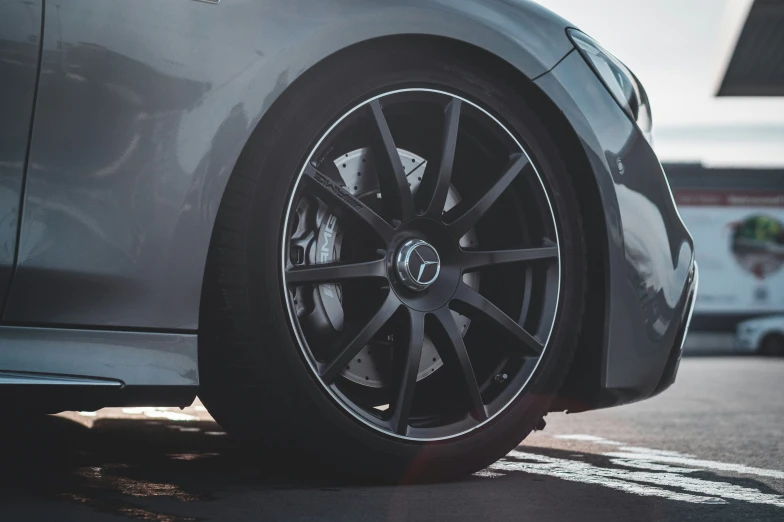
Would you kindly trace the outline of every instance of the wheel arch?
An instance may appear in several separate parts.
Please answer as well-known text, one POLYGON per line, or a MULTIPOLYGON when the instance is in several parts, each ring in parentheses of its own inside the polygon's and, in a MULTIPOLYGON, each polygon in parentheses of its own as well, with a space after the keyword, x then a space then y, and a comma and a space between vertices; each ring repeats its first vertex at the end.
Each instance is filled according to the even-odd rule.
MULTIPOLYGON (((516 65, 487 49, 459 39, 430 34, 384 36, 363 41, 341 49, 323 58, 301 74, 284 90, 275 99, 256 125, 253 132, 262 132, 266 121, 273 119, 276 112, 282 110, 296 98, 298 86, 308 81, 312 76, 329 69, 331 61, 346 59, 352 52, 365 51, 368 46, 395 45, 415 39, 423 45, 437 45, 456 53, 484 67, 500 69, 513 87, 534 100, 539 116, 550 131, 556 143, 562 143, 561 153, 578 194, 588 247, 588 297, 598 297, 604 304, 607 268, 604 257, 608 240, 599 188, 591 172, 591 166, 576 132, 556 105, 533 81, 548 71, 535 69, 537 76, 531 76, 516 65)), ((587 307, 576 354, 564 383, 563 398, 553 404, 552 410, 566 409, 576 397, 593 396, 600 386, 605 329, 605 306, 587 307)), ((203 275, 208 278, 209 260, 203 275)), ((206 307, 200 306, 200 315, 206 307)), ((208 258, 213 253, 210 247, 208 258)), ((202 302, 206 299, 202 291, 202 302)))

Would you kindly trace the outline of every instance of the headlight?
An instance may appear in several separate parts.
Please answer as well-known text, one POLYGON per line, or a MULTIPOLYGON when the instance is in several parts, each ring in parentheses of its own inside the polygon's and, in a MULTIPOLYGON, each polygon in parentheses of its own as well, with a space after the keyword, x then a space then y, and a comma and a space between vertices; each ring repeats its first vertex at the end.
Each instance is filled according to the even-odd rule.
POLYGON ((649 142, 651 142, 652 120, 649 102, 646 92, 634 74, 620 61, 603 48, 595 41, 580 31, 569 29, 568 33, 574 44, 621 107, 640 128, 649 142))

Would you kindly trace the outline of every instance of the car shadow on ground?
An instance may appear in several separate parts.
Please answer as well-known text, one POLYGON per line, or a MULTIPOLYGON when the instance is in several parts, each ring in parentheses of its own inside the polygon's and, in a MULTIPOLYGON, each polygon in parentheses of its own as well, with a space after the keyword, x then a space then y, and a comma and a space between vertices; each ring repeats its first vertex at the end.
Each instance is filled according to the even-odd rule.
POLYGON ((98 419, 89 427, 65 418, 53 416, 19 417, 13 425, 4 425, 0 438, 4 451, 0 459, 0 501, 29 495, 40 499, 69 501, 88 506, 98 511, 144 520, 169 521, 190 520, 194 518, 149 511, 136 501, 147 499, 168 499, 180 503, 206 502, 214 498, 212 492, 242 486, 257 489, 310 488, 331 487, 346 483, 329 476, 321 467, 277 454, 253 453, 235 443, 212 421, 181 422, 147 419, 98 419))
MULTIPOLYGON (((518 466, 526 457, 508 458, 485 471, 453 483, 411 486, 369 486, 364 482, 338 476, 309 459, 297 459, 275 452, 250 453, 221 432, 220 426, 210 421, 177 422, 163 419, 96 419, 91 428, 60 416, 19 418, 3 427, 0 438, 4 450, 0 460, 0 507, 25 499, 34 506, 39 502, 86 507, 96 513, 117 515, 132 519, 168 522, 222 518, 224 514, 253 519, 260 510, 274 519, 303 518, 324 518, 324 502, 310 501, 324 495, 334 507, 327 514, 338 520, 390 520, 388 514, 377 506, 425 506, 410 517, 391 517, 400 520, 427 519, 428 509, 434 509, 429 518, 443 516, 445 507, 433 508, 432 496, 443 495, 446 508, 456 509, 451 519, 482 520, 494 514, 502 520, 519 512, 518 502, 525 502, 527 513, 557 520, 578 516, 583 520, 624 520, 632 509, 636 520, 689 518, 710 520, 771 519, 781 515, 781 508, 730 500, 717 505, 696 504, 625 491, 527 470, 518 466)), ((522 451, 549 466, 553 462, 578 462, 615 470, 609 458, 599 455, 521 446, 522 451)), ((719 477, 708 471, 697 471, 688 476, 751 489, 770 496, 778 493, 758 481, 744 478, 719 477)), ((675 485, 657 484, 656 488, 678 489, 675 485)))

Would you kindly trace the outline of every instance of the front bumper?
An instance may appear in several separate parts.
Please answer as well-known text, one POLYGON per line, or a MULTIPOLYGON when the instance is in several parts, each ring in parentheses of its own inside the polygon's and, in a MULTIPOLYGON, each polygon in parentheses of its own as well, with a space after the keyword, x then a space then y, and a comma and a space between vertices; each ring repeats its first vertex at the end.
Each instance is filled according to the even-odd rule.
POLYGON ((687 305, 682 316, 679 321, 679 327, 675 342, 671 350, 670 355, 659 383, 656 388, 650 396, 654 396, 668 388, 675 380, 683 351, 685 341, 693 314, 697 296, 699 283, 699 271, 698 266, 695 261, 693 269, 693 274, 687 287, 688 296, 687 301, 687 305))
POLYGON ((594 266, 589 278, 602 278, 598 290, 588 296, 588 308, 604 310, 597 315, 603 324, 598 338, 583 340, 569 378, 580 380, 581 386, 570 390, 569 411, 581 411, 631 402, 649 397, 664 390, 674 381, 686 331, 692 314, 698 276, 694 259, 693 240, 678 214, 667 179, 655 154, 642 132, 621 109, 578 52, 572 51, 553 69, 535 82, 560 110, 577 136, 581 150, 574 152, 584 158, 585 176, 593 177, 604 214, 601 234, 589 236, 589 249, 600 249, 601 267, 594 266))

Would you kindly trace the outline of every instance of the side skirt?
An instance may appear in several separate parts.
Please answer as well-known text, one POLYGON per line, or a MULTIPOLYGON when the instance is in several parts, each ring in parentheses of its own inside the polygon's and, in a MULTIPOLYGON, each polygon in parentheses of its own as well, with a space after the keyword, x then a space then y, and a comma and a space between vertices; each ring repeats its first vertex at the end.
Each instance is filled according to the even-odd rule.
POLYGON ((198 385, 197 335, 192 333, 161 333, 7 326, 0 326, 0 401, 12 408, 40 412, 94 409, 109 406, 145 405, 160 406, 184 406, 190 404, 195 397, 198 385))

